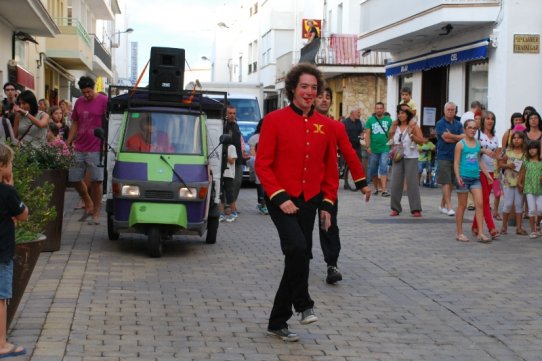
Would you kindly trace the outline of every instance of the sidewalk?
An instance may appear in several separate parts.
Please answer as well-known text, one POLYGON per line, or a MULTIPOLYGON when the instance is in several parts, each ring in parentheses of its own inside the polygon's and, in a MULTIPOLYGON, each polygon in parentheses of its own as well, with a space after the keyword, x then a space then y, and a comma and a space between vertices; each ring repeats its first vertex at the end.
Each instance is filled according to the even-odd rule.
MULTIPOLYGON (((104 214, 99 227, 77 222, 82 212, 73 210, 77 197, 73 190, 67 192, 65 223, 61 251, 42 253, 9 335, 11 341, 26 346, 29 354, 16 360, 50 361, 123 360, 257 360, 285 361, 424 360, 542 360, 542 238, 532 240, 511 234, 488 245, 472 242, 466 244, 455 241, 455 219, 438 213, 440 189, 422 188, 423 218, 409 217, 407 197, 403 197, 404 214, 389 218, 389 198, 375 197, 366 205, 360 194, 340 189, 339 223, 343 245, 339 265, 345 279, 334 287, 325 283, 325 267, 316 232, 314 239, 314 259, 311 263, 310 292, 316 304, 317 323, 301 327, 295 315, 289 326, 301 336, 300 343, 289 344, 264 334, 273 298, 281 276, 283 260, 276 231, 269 217, 257 214, 255 189, 242 189, 238 204, 241 214, 236 222, 220 225, 217 245, 207 245, 200 237, 178 238, 164 246, 164 256, 158 260, 147 257, 145 236, 130 235, 113 242, 108 240, 104 214)), ((470 224, 464 223, 465 234, 469 234, 470 224)))

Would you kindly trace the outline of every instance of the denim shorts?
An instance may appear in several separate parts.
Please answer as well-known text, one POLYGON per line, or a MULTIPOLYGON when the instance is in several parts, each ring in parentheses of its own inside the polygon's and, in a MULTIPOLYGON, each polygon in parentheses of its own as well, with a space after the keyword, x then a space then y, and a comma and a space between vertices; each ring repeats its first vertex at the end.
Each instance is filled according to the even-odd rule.
POLYGON ((4 299, 4 300, 12 298, 12 293, 13 271, 13 260, 5 262, 0 260, 0 299, 4 299))
POLYGON ((74 158, 75 164, 69 170, 69 182, 76 182, 80 181, 84 178, 86 170, 90 170, 90 180, 93 182, 99 182, 103 181, 104 177, 104 167, 97 167, 100 162, 100 152, 74 152, 74 158))
POLYGON ((388 176, 388 168, 389 152, 384 152, 379 154, 372 153, 369 158, 369 177, 380 176, 388 176))
POLYGON ((479 178, 461 177, 463 181, 463 185, 461 187, 458 183, 456 186, 456 191, 459 193, 463 193, 467 192, 472 189, 481 189, 481 183, 479 178))

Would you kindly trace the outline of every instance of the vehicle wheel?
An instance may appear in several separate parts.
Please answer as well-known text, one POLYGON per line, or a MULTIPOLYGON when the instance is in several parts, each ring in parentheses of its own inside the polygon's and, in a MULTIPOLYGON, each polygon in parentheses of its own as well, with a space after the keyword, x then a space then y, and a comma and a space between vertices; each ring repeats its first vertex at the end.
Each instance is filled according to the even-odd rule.
POLYGON ((149 228, 148 235, 148 252, 150 257, 154 258, 158 258, 162 256, 162 243, 160 231, 159 227, 155 226, 149 228))
POLYGON ((120 235, 119 232, 116 231, 114 227, 113 214, 109 213, 107 213, 107 228, 108 236, 109 240, 114 241, 118 240, 120 235))
POLYGON ((219 218, 217 217, 209 217, 208 219, 207 226, 206 243, 209 244, 214 244, 216 243, 218 227, 219 227, 219 218))
POLYGON ((356 186, 356 185, 349 169, 347 168, 345 171, 344 177, 344 181, 345 187, 346 188, 352 191, 357 191, 356 186))

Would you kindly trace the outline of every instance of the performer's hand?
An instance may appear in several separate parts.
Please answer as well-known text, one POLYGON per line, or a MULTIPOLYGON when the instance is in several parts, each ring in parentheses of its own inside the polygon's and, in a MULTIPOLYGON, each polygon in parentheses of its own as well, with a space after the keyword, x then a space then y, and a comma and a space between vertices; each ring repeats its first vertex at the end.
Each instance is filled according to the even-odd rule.
POLYGON ((331 225, 331 215, 329 212, 322 210, 320 213, 320 226, 323 230, 327 232, 331 225))
POLYGON ((279 206, 282 211, 286 214, 295 214, 300 209, 290 200, 288 200, 284 202, 279 206))
POLYGON ((367 203, 370 199, 371 193, 372 193, 370 187, 366 186, 362 188, 361 187, 361 191, 365 196, 365 200, 367 203))

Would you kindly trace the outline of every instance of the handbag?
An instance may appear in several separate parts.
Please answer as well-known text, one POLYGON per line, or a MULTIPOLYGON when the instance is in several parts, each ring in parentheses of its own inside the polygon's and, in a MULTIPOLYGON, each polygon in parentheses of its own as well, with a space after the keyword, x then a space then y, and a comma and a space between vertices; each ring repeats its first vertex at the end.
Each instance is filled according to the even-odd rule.
POLYGON ((400 161, 404 158, 404 148, 402 144, 397 144, 393 146, 390 152, 390 159, 394 162, 396 163, 400 161))

